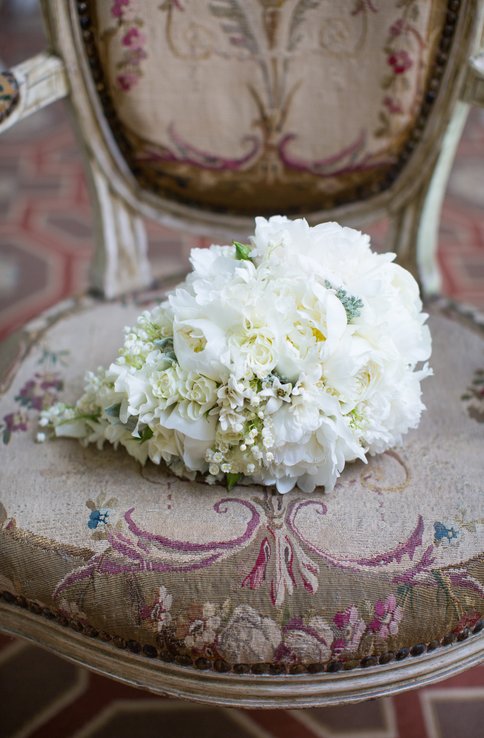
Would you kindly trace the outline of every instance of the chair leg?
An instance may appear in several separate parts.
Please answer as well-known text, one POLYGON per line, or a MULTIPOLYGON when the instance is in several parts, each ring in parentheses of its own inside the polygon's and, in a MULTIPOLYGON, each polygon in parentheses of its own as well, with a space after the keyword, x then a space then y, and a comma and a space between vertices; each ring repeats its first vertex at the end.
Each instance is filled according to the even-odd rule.
POLYGON ((389 242, 389 248, 397 253, 400 264, 411 271, 420 283, 423 294, 428 297, 439 293, 441 288, 441 277, 437 260, 438 235, 441 209, 450 172, 469 110, 469 104, 458 103, 443 140, 440 152, 433 167, 429 168, 429 175, 424 181, 418 193, 392 216, 392 230, 389 242))
POLYGON ((96 213, 96 250, 91 270, 91 286, 109 299, 124 293, 149 286, 153 280, 147 254, 148 250, 146 231, 143 220, 123 198, 113 190, 107 177, 94 160, 90 160, 88 167, 96 213))

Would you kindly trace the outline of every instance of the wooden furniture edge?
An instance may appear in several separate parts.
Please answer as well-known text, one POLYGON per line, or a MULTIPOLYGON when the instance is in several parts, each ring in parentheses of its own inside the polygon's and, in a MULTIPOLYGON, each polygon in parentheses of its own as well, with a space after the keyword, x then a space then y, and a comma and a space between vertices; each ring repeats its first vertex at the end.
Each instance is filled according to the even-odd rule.
POLYGON ((0 121, 0 133, 1 133, 28 116, 54 102, 67 96, 69 91, 66 71, 63 61, 58 57, 48 52, 42 52, 7 70, 13 77, 18 87, 19 95, 17 104, 12 109, 11 113, 0 121))
POLYGON ((256 674, 224 674, 165 662, 118 648, 111 644, 72 630, 17 606, 0 601, 0 630, 9 635, 26 639, 78 665, 116 680, 157 694, 227 707, 274 709, 272 708, 304 708, 353 703, 366 699, 393 695, 417 686, 425 686, 457 674, 484 661, 484 636, 482 632, 469 636, 466 640, 439 647, 433 651, 388 664, 331 673, 284 675, 256 674))

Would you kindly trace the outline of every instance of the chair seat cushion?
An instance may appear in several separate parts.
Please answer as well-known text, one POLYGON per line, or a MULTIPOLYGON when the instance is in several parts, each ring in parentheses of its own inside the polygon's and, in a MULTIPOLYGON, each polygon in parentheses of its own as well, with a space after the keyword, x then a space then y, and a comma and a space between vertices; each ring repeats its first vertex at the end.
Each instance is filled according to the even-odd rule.
POLYGON ((419 429, 408 434, 403 447, 346 468, 334 492, 278 494, 269 488, 237 486, 234 490, 181 480, 151 464, 142 468, 122 450, 85 448, 76 441, 64 439, 36 443, 37 413, 58 398, 73 402, 80 393, 85 370, 110 363, 122 341, 122 327, 133 322, 142 308, 140 300, 100 304, 87 298, 40 319, 23 334, 6 377, 0 407, 2 421, 0 509, 0 590, 5 598, 90 634, 162 659, 224 671, 312 671, 381 663, 463 639, 483 626, 484 594, 482 479, 484 470, 484 370, 482 329, 445 306, 430 305, 434 377, 424 381, 425 412, 419 429))

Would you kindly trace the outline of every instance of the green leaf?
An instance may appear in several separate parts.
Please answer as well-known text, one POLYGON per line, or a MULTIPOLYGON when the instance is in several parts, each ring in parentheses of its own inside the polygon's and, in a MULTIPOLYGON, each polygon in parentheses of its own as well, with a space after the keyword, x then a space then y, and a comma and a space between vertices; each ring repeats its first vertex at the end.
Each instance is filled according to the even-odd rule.
POLYGON ((121 406, 121 403, 117 403, 105 408, 104 412, 106 416, 112 417, 119 418, 119 414, 121 406))
POLYGON ((235 258, 238 260, 251 260, 250 253, 250 247, 241 243, 237 241, 233 241, 233 245, 235 246, 235 258))
POLYGON ((230 492, 237 484, 242 477, 243 475, 240 473, 228 473, 226 476, 226 482, 227 490, 230 492))
POLYGON ((155 345, 162 350, 169 350, 167 351, 173 350, 173 337, 165 337, 167 338, 156 339, 153 341, 154 345, 155 345))
POLYGON ((328 289, 334 289, 336 297, 340 300, 346 312, 348 324, 353 319, 359 316, 364 306, 363 301, 358 297, 349 295, 343 288, 335 289, 328 280, 325 280, 325 287, 328 289))
POLYGON ((140 438, 140 442, 142 443, 152 438, 153 437, 153 433, 152 429, 148 426, 146 426, 141 433, 140 438))

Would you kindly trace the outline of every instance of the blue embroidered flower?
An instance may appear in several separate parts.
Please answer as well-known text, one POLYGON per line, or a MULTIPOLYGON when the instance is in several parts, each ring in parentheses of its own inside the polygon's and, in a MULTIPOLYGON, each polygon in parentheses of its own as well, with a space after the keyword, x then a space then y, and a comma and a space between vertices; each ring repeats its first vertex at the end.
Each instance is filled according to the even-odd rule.
POLYGON ((439 521, 434 523, 434 543, 437 545, 441 544, 448 545, 456 542, 461 536, 459 528, 451 524, 447 525, 439 521))
POLYGON ((88 528, 92 529, 96 529, 100 525, 107 525, 109 521, 109 517, 111 512, 108 508, 99 508, 91 511, 88 522, 88 528))

